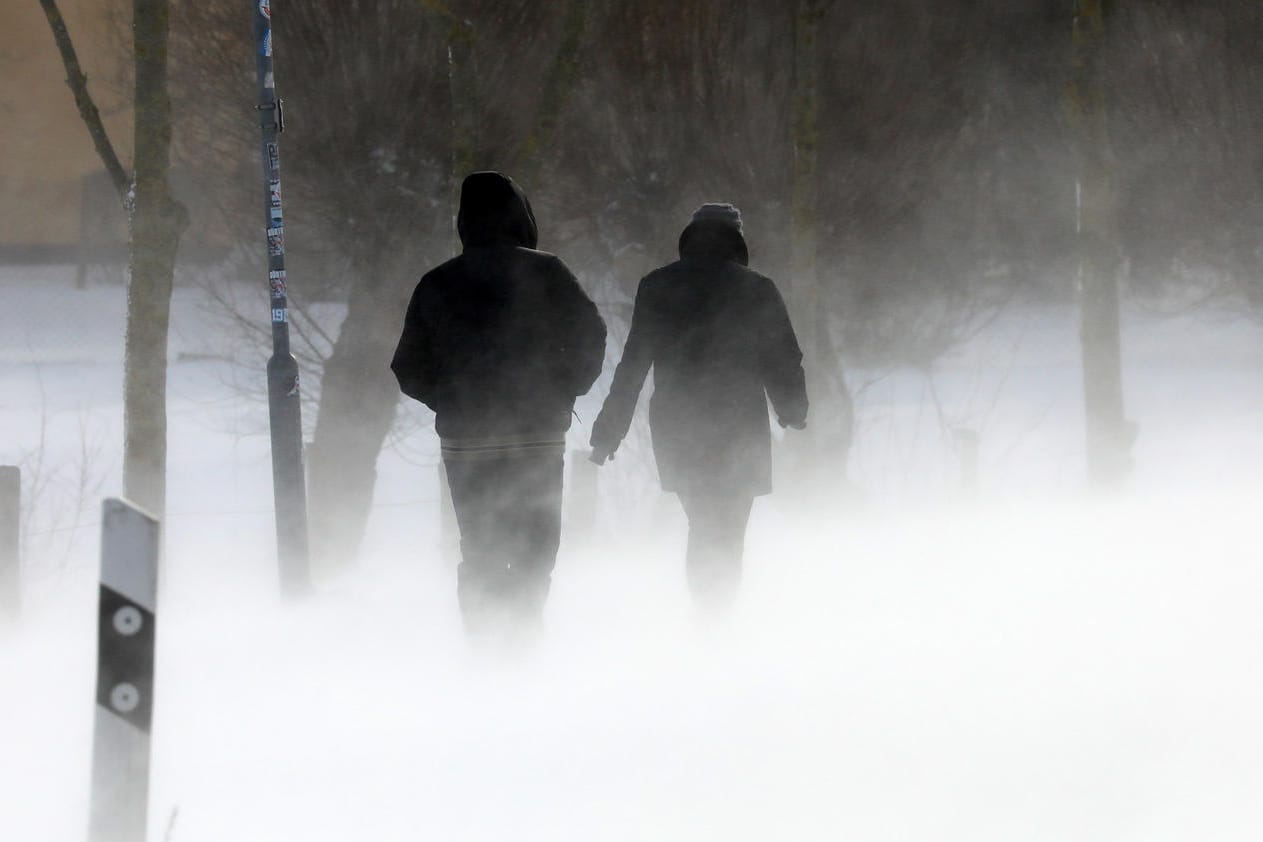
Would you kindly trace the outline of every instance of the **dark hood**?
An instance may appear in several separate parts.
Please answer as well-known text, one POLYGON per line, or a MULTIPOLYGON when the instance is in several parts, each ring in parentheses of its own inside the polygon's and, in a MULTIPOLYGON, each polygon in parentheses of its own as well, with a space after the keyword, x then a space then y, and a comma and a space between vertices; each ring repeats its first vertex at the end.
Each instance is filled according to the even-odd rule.
POLYGON ((734 225, 707 219, 694 221, 685 228, 679 238, 679 254, 682 259, 693 259, 715 261, 731 260, 744 266, 748 265, 748 248, 741 231, 734 225))
POLYGON ((498 172, 474 172, 465 178, 462 184, 457 222, 458 233, 464 247, 487 246, 516 246, 535 249, 538 239, 537 227, 530 204, 521 188, 509 177, 498 172))

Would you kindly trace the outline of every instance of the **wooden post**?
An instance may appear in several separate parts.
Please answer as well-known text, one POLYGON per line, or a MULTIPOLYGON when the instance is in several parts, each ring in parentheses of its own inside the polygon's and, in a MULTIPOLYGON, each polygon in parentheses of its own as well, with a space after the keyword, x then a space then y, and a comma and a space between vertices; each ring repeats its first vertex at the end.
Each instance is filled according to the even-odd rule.
POLYGON ((13 466, 0 466, 0 620, 14 620, 19 616, 21 603, 20 592, 21 583, 20 570, 20 498, 21 494, 20 469, 13 466))
POLYGON ((157 520, 122 500, 106 499, 103 510, 101 575, 98 619, 97 702, 93 755, 90 842, 143 842, 147 833, 150 744, 154 687, 155 617, 160 526, 157 520))

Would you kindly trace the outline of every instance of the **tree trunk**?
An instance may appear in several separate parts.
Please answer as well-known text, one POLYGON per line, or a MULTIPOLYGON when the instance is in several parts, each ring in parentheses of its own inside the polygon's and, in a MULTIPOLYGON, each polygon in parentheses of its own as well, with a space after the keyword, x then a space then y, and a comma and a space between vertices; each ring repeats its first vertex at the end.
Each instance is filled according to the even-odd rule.
POLYGON ((852 429, 852 402, 842 374, 841 361, 832 345, 827 312, 822 307, 817 263, 818 241, 818 69, 819 59, 818 32, 825 8, 824 0, 797 0, 795 8, 793 85, 791 105, 792 181, 791 216, 791 266, 790 305, 793 322, 802 347, 811 409, 808 429, 790 439, 792 469, 798 474, 811 479, 834 479, 844 476, 852 429))
POLYGON ((376 461, 394 418, 399 399, 398 385, 388 366, 400 331, 384 329, 383 325, 401 322, 407 293, 398 294, 389 284, 357 283, 352 289, 347 312, 337 340, 323 370, 320 398, 313 440, 308 453, 308 487, 313 575, 327 577, 356 561, 371 508, 376 477, 376 461))
POLYGON ((1101 54, 1106 34, 1106 0, 1077 0, 1073 32, 1072 72, 1069 105, 1075 129, 1078 162, 1077 213, 1081 347, 1083 364, 1085 421, 1088 472, 1091 483, 1107 487, 1119 484, 1130 472, 1134 427, 1125 419, 1121 365, 1120 280, 1125 264, 1119 242, 1117 215, 1117 182, 1108 130, 1101 54))
POLYGON ((130 271, 124 371, 124 494, 159 517, 165 512, 167 343, 174 268, 179 241, 187 222, 187 210, 171 197, 168 180, 172 119, 167 84, 167 44, 169 9, 167 0, 134 0, 135 97, 134 108, 135 156, 131 203, 130 271))
MULTIPOLYGON (((394 419, 401 393, 388 366, 400 331, 383 329, 383 324, 400 325, 409 290, 395 288, 387 279, 410 277, 405 266, 376 267, 362 273, 349 292, 347 313, 331 353, 324 364, 314 434, 307 456, 312 575, 327 578, 357 561, 371 508, 376 478, 376 461, 394 419)), ((448 72, 452 142, 449 181, 453 250, 460 251, 455 222, 461 180, 474 166, 477 153, 478 99, 473 27, 467 22, 442 12, 450 25, 448 40, 448 72)))
POLYGON ((188 223, 187 210, 170 196, 168 177, 172 120, 167 85, 169 0, 134 0, 133 14, 135 83, 134 118, 135 171, 129 180, 101 121, 56 0, 40 0, 63 62, 79 113, 130 218, 130 269, 124 371, 124 494, 159 517, 165 509, 167 339, 174 268, 179 241, 188 223))

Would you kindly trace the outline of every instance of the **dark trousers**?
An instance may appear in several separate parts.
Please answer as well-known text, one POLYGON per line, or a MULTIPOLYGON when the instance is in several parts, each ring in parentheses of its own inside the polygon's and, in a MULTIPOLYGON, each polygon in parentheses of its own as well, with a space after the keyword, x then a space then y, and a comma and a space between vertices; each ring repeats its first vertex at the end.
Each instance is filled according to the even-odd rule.
POLYGON ((744 540, 753 501, 753 496, 743 490, 708 489, 680 491, 679 495, 689 524, 686 566, 688 584, 695 603, 701 607, 722 609, 731 604, 735 597, 741 580, 744 540))
POLYGON ((476 633, 505 624, 538 625, 548 593, 560 539, 563 472, 563 456, 559 453, 503 456, 474 460, 445 460, 445 469, 459 528, 462 560, 458 568, 458 599, 467 630, 476 633))

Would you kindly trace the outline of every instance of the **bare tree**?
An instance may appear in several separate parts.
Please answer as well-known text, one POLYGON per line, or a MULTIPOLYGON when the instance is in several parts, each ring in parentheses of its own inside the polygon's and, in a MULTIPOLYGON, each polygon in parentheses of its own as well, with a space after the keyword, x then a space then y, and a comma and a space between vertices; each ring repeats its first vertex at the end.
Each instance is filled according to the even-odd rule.
POLYGON ((1248 312, 1263 313, 1263 290, 1258 269, 1263 253, 1258 234, 1263 218, 1257 196, 1263 161, 1257 139, 1263 131, 1263 68, 1258 47, 1263 40, 1263 5, 1225 0, 1191 4, 1165 0, 1117 4, 1109 24, 1114 36, 1104 44, 1111 144, 1128 153, 1115 157, 1119 195, 1119 237, 1131 264, 1129 291, 1166 310, 1210 303, 1241 303, 1248 312))
MULTIPOLYGON (((374 460, 394 412, 394 391, 383 366, 416 271, 451 254, 453 197, 459 177, 472 168, 503 168, 522 177, 541 217, 544 247, 561 251, 586 279, 600 279, 607 317, 625 318, 634 284, 646 266, 670 259, 681 223, 700 201, 729 198, 745 210, 755 263, 801 295, 796 314, 813 378, 814 432, 832 424, 839 462, 849 436, 842 364, 925 366, 970 336, 1017 294, 1066 299, 1075 259, 1074 182, 1091 132, 1072 127, 1061 104, 1068 65, 1065 3, 995 0, 938 8, 917 0, 727 4, 633 0, 542 4, 525 0, 320 0, 277 10, 278 66, 290 117, 286 180, 296 313, 314 300, 346 302, 345 320, 313 329, 308 365, 324 375, 310 456, 314 528, 351 536, 348 542, 316 539, 334 557, 350 557, 371 497, 374 460)), ((242 186, 254 184, 248 46, 236 5, 226 0, 180 6, 189 56, 183 145, 215 176, 240 169, 242 186)), ((1117 206, 1116 242, 1129 237, 1128 215, 1158 213, 1141 193, 1170 180, 1140 178, 1141 154, 1108 160, 1118 177, 1095 181, 1117 206)), ((1120 76, 1142 77, 1116 63, 1076 78, 1116 95, 1120 76)), ((1175 11, 1173 0, 1138 0, 1131 6, 1175 11)), ((1227 20, 1238 20, 1229 0, 1214 0, 1227 20)), ((1241 188, 1215 193, 1248 205, 1241 188)), ((239 208, 253 208, 254 196, 243 188, 239 208)))
POLYGON ((56 0, 40 0, 56 41, 79 112, 129 217, 130 264, 125 351, 124 390, 124 490, 127 496, 160 516, 165 510, 167 430, 166 407, 167 346, 171 297, 177 249, 189 219, 185 207, 172 196, 169 180, 172 115, 167 81, 169 0, 134 0, 132 13, 135 75, 133 173, 127 174, 104 127, 56 0))

